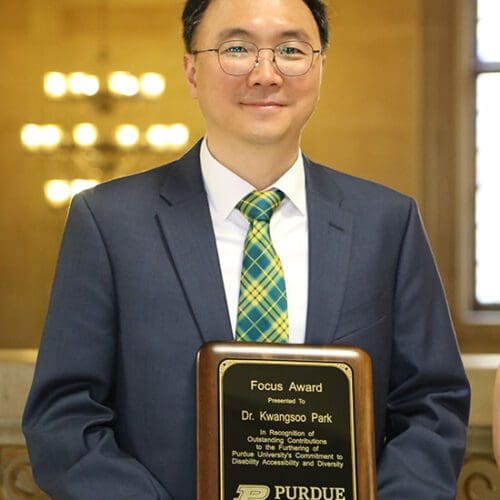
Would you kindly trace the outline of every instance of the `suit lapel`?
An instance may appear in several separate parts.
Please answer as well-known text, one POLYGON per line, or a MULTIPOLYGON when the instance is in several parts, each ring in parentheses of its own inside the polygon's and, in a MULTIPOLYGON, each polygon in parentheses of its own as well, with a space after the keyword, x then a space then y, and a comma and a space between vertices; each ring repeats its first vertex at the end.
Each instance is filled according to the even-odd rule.
MULTIPOLYGON (((162 188, 157 217, 165 246, 178 275, 201 336, 205 341, 233 339, 209 208, 200 170, 199 144, 182 158, 168 167, 162 188)), ((307 200, 309 228, 309 269, 308 306, 306 328, 306 342, 312 344, 326 344, 332 342, 339 317, 347 279, 352 235, 353 214, 342 208, 342 194, 329 173, 305 158, 307 200)))
POLYGON ((201 336, 205 341, 218 340, 233 340, 215 239, 207 199, 202 180, 199 158, 199 143, 182 158, 167 168, 165 179, 161 192, 161 198, 157 216, 165 246, 178 275, 201 336))
POLYGON ((305 159, 309 234, 309 271, 308 306, 306 329, 306 342, 313 344, 327 344, 333 341, 345 291, 348 272, 353 221, 353 215, 341 207, 342 201, 342 192, 332 180, 332 176, 322 168, 305 159))

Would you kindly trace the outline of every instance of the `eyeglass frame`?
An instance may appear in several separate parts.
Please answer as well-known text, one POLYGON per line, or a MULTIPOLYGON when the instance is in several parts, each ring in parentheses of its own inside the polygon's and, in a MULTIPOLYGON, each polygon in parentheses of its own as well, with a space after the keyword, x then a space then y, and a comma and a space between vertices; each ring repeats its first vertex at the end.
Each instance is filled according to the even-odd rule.
POLYGON ((202 53, 213 52, 217 53, 219 65, 223 72, 231 76, 244 76, 248 75, 254 71, 260 61, 260 52, 263 50, 271 50, 273 54, 272 63, 277 70, 282 76, 291 77, 296 77, 305 75, 310 71, 314 63, 314 58, 316 54, 320 54, 324 51, 321 49, 316 49, 308 42, 304 40, 287 40, 276 45, 273 48, 269 47, 263 47, 259 48, 255 43, 245 40, 236 39, 232 40, 227 40, 221 43, 218 48, 214 48, 199 50, 194 50, 190 53, 195 56, 202 53), (229 73, 224 69, 220 59, 220 48, 225 44, 231 42, 242 42, 253 45, 257 50, 256 58, 253 67, 246 73, 237 74, 229 73), (307 70, 302 73, 294 75, 289 75, 283 72, 276 61, 276 48, 289 42, 299 42, 308 45, 312 50, 311 63, 307 70))

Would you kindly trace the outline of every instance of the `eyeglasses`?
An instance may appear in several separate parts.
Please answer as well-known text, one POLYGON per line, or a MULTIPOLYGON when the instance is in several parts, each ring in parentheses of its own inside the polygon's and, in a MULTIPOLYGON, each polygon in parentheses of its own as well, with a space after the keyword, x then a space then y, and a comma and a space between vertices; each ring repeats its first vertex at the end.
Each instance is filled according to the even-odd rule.
POLYGON ((313 48, 308 42, 295 40, 283 42, 272 48, 258 48, 254 43, 241 40, 231 40, 223 42, 218 48, 191 51, 193 55, 208 52, 217 52, 219 63, 222 70, 229 75, 238 76, 250 74, 260 61, 260 52, 266 50, 272 51, 273 55, 272 61, 280 73, 285 76, 301 76, 308 72, 312 66, 315 54, 321 53, 321 50, 313 48))

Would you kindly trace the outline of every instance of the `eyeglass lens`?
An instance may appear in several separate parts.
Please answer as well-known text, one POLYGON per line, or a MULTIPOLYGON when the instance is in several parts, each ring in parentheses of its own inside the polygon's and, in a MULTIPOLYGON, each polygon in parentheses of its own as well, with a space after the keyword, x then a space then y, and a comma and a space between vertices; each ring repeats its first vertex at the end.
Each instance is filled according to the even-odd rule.
POLYGON ((233 75, 242 75, 250 73, 256 65, 258 58, 263 57, 260 51, 273 50, 274 56, 274 62, 281 73, 288 76, 298 76, 306 73, 310 68, 313 62, 314 50, 307 42, 299 41, 288 41, 281 44, 272 49, 260 49, 254 44, 250 42, 239 40, 233 40, 222 43, 219 48, 218 53, 221 68, 227 73, 233 75))

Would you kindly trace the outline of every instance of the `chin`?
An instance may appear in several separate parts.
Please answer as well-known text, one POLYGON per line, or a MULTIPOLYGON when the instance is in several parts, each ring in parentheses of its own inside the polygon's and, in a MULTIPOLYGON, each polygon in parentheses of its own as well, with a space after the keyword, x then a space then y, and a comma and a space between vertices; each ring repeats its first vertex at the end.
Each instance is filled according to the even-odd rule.
POLYGON ((258 133, 254 133, 246 137, 246 142, 250 143, 255 145, 266 146, 274 145, 280 143, 285 139, 286 135, 280 134, 279 135, 275 134, 264 133, 260 134, 258 133))
POLYGON ((280 143, 289 138, 291 133, 289 129, 281 128, 283 127, 275 127, 265 126, 265 124, 258 124, 250 130, 248 130, 244 137, 246 141, 256 144, 265 145, 270 145, 280 143))

